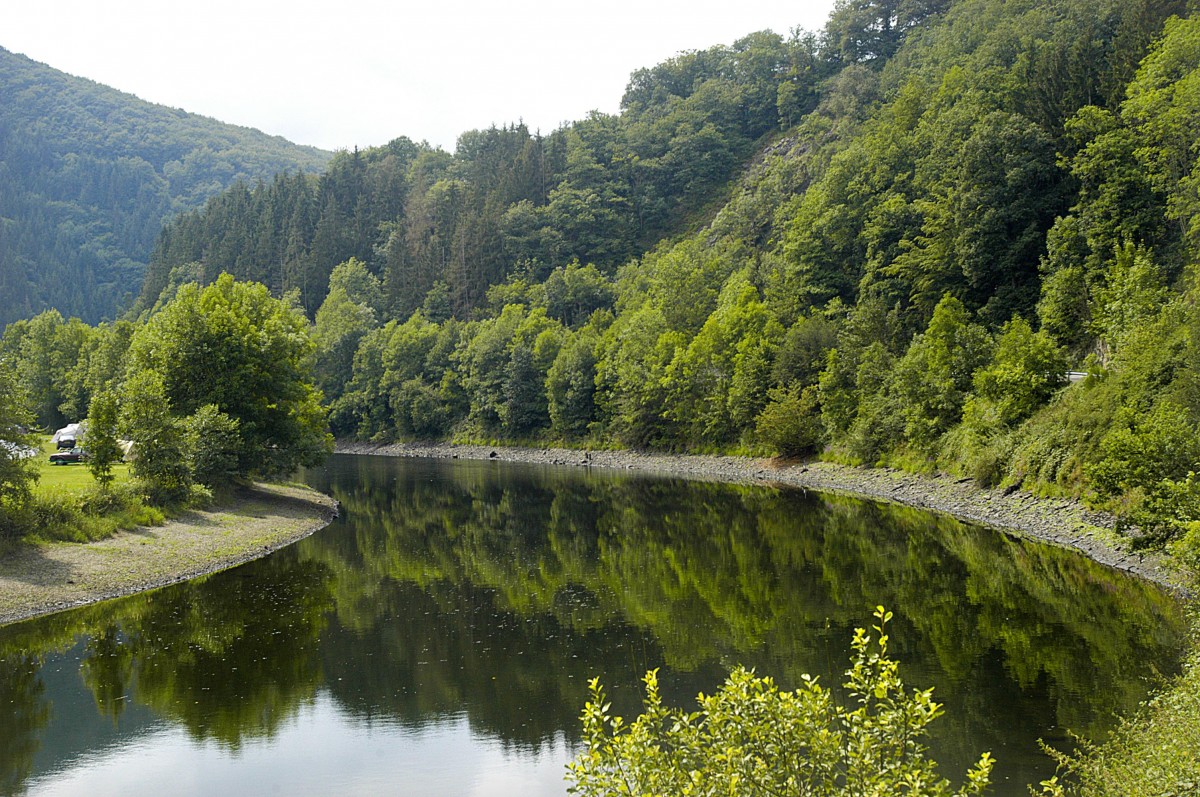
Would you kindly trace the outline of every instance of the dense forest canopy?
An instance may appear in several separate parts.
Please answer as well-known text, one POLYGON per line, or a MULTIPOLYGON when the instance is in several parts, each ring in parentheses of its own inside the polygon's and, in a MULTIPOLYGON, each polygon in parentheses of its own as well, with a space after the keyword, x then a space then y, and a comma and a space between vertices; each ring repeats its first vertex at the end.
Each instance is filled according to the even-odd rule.
POLYGON ((280 172, 312 172, 325 168, 331 154, 255 131, 141 101, 130 95, 61 72, 0 48, 0 325, 51 308, 93 323, 117 316, 137 293, 162 224, 176 213, 196 209, 238 181, 268 179, 280 172))
POLYGON ((684 54, 633 74, 619 115, 599 114, 544 135, 521 124, 462 133, 453 155, 400 138, 382 148, 339 154, 321 178, 279 177, 269 185, 239 187, 171 224, 160 240, 142 297, 143 307, 152 305, 163 289, 195 275, 207 280, 224 271, 263 281, 277 291, 299 289, 305 308, 313 314, 325 296, 331 268, 353 256, 368 263, 384 282, 388 313, 402 318, 415 310, 438 281, 446 283, 453 312, 463 318, 486 302, 486 290, 517 272, 539 282, 555 267, 579 260, 609 273, 664 238, 702 225, 730 189, 731 180, 761 145, 763 137, 780 129, 780 118, 799 119, 814 108, 819 84, 833 67, 819 56, 816 37, 802 34, 788 39, 763 31, 724 46, 684 54), (192 262, 202 264, 200 273, 186 270, 192 262))
POLYGON ((679 55, 632 75, 618 115, 597 114, 545 134, 518 124, 463 133, 453 154, 400 137, 384 147, 337 154, 320 176, 287 171, 268 181, 245 181, 165 225, 130 320, 84 334, 80 323, 51 315, 14 325, 4 340, 42 424, 77 415, 119 362, 120 341, 192 283, 210 284, 223 273, 260 282, 309 316, 317 377, 336 435, 369 439, 444 438, 816 455, 847 462, 951 471, 993 484, 1085 496, 1139 526, 1144 540, 1187 538, 1200 514, 1200 444, 1200 352, 1193 271, 1197 255, 1200 20, 1187 0, 937 1, 839 1, 821 33, 752 33, 730 44, 679 55), (1068 369, 1090 374, 1082 384, 1067 385, 1068 369))

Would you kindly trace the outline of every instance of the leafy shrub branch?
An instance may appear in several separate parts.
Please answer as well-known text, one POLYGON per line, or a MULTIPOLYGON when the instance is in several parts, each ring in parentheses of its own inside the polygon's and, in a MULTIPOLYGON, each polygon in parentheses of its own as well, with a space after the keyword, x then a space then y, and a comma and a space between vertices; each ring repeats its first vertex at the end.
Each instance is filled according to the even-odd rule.
POLYGON ((939 797, 978 795, 986 788, 994 761, 986 751, 966 775, 964 785, 956 790, 937 771, 922 741, 929 723, 941 715, 942 707, 932 699, 932 689, 907 691, 898 673, 898 662, 889 656, 886 627, 893 614, 878 606, 874 637, 860 627, 852 640, 853 654, 845 685, 852 705, 844 706, 815 678, 805 675, 799 688, 789 692, 778 689, 772 680, 738 667, 714 694, 698 696, 699 711, 689 713, 663 705, 656 670, 646 673, 644 712, 630 723, 610 713, 611 706, 597 678, 591 681, 592 697, 582 713, 586 749, 568 767, 573 795, 795 795, 799 797, 881 797, 888 794, 939 797))

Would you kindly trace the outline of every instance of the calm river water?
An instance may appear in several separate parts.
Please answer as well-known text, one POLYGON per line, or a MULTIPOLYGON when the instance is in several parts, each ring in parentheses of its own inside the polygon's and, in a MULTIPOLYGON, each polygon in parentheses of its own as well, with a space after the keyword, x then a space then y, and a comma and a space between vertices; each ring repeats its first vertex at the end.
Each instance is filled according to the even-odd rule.
POLYGON ((1054 770, 1036 739, 1065 746, 1068 730, 1094 738, 1143 697, 1153 677, 1175 671, 1185 626, 1177 605, 1154 588, 1055 548, 1025 542, 918 511, 792 490, 686 481, 664 477, 495 463, 337 456, 305 479, 342 502, 342 518, 310 539, 251 564, 197 581, 0 629, 0 793, 42 795, 564 795, 564 765, 576 747, 588 679, 599 674, 621 714, 636 714, 643 672, 658 666, 666 697, 685 706, 740 663, 792 686, 803 672, 840 685, 854 626, 868 626, 877 603, 895 611, 891 643, 909 686, 929 687, 946 707, 929 743, 944 775, 954 780, 986 749, 998 759, 992 795, 1018 795, 1054 770))

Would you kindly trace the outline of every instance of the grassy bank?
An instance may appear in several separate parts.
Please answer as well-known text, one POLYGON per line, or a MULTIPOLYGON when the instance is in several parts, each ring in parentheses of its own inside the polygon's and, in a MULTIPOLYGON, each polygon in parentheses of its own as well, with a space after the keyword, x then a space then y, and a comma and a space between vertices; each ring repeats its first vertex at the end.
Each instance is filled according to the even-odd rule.
MULTIPOLYGON (((95 487, 95 480, 86 464, 76 463, 57 465, 49 462, 49 456, 57 451, 50 435, 42 435, 40 439, 41 456, 38 461, 38 478, 36 490, 39 495, 49 495, 87 492, 95 487)), ((130 481, 129 463, 119 462, 112 466, 113 484, 118 487, 130 481)))
POLYGON ((92 602, 154 588, 226 568, 254 559, 306 536, 327 525, 337 512, 332 499, 305 487, 258 484, 217 508, 187 510, 159 526, 118 532, 105 539, 83 545, 50 541, 28 541, 12 544, 0 558, 0 625, 92 602))
MULTIPOLYGON (((53 464, 48 458, 57 451, 49 435, 43 435, 38 442, 40 453, 32 462, 34 479, 30 485, 30 494, 16 506, 9 506, 0 520, 0 557, 22 542, 55 541, 86 542, 104 539, 119 531, 163 524, 168 514, 164 509, 148 504, 132 478, 129 463, 115 463, 111 469, 112 481, 103 489, 85 463, 53 464)), ((210 496, 204 492, 196 497, 206 501, 210 496)))

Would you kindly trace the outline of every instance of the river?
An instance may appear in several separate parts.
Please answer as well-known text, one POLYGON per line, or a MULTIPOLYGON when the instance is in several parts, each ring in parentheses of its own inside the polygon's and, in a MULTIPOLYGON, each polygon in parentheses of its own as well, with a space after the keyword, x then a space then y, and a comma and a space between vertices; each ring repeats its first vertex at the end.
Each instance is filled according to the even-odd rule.
POLYGON ((741 663, 790 687, 806 672, 837 688, 848 665, 853 628, 868 625, 877 603, 893 610, 892 647, 908 685, 933 689, 946 714, 933 724, 929 745, 944 775, 954 780, 987 749, 998 761, 990 794, 1013 797, 1054 771, 1036 740, 1069 746, 1068 731, 1096 738, 1145 697, 1155 678, 1176 671, 1186 626, 1179 606, 1158 588, 1065 551, 908 508, 768 486, 707 483, 654 476, 503 463, 338 455, 303 478, 341 501, 343 515, 325 531, 263 559, 212 577, 0 628, 0 740, 0 793, 37 795, 379 795, 563 795, 589 679, 599 675, 620 714, 636 714, 644 671, 658 667, 666 699, 684 707, 741 663))

